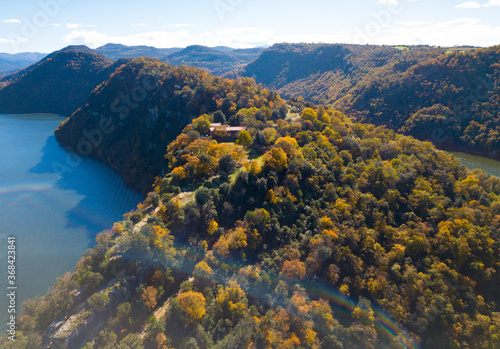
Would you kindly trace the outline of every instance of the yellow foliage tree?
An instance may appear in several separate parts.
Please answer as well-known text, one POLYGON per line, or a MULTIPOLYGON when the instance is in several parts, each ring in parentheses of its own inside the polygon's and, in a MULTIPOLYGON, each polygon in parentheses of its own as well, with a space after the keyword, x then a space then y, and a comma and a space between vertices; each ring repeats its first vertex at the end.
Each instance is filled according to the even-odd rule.
POLYGON ((184 314, 187 318, 189 323, 193 323, 199 320, 203 317, 206 312, 206 302, 205 298, 202 293, 190 291, 179 294, 176 299, 179 301, 180 307, 184 314))
POLYGON ((271 150, 264 154, 263 158, 264 158, 265 167, 266 166, 268 167, 272 170, 278 172, 282 171, 287 165, 288 164, 288 160, 286 152, 281 148, 272 148, 271 150))
POLYGON ((252 145, 253 139, 247 130, 242 130, 239 134, 237 139, 236 142, 237 145, 246 146, 252 145))
POLYGON ((312 121, 317 120, 317 118, 318 118, 316 113, 313 109, 309 108, 307 108, 302 112, 301 117, 303 120, 307 120, 312 121))
POLYGON ((213 220, 208 223, 207 232, 209 235, 213 235, 218 229, 218 223, 214 220, 213 220))
POLYGON ((199 275, 205 277, 207 277, 212 274, 212 268, 204 261, 200 261, 195 267, 194 273, 195 275, 199 275))
POLYGON ((228 287, 227 285, 224 289, 220 289, 216 298, 216 302, 226 314, 233 318, 239 316, 243 316, 246 310, 247 302, 245 293, 237 283, 236 281, 230 281, 228 287))
POLYGON ((296 156, 299 151, 299 146, 296 139, 292 137, 288 136, 280 138, 276 141, 276 146, 279 147, 285 151, 289 159, 291 159, 296 156))
POLYGON ((257 161, 253 160, 249 163, 246 163, 245 165, 245 169, 250 172, 256 175, 260 174, 262 172, 262 168, 259 165, 257 161))
POLYGON ((210 121, 203 115, 196 119, 192 122, 194 129, 201 134, 208 134, 210 131, 210 121))
POLYGON ((186 178, 187 176, 185 169, 182 167, 177 167, 172 170, 172 174, 176 177, 181 180, 186 178))

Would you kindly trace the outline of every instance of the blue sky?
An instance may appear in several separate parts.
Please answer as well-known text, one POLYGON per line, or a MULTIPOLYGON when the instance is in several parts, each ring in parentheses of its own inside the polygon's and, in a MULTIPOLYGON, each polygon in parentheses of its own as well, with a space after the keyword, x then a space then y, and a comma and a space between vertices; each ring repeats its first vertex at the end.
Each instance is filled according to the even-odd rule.
POLYGON ((50 52, 72 44, 84 44, 94 48, 109 42, 131 45, 147 45, 159 47, 184 47, 195 43, 209 46, 224 45, 235 47, 251 47, 269 45, 278 42, 313 42, 375 44, 423 44, 447 46, 462 45, 488 46, 500 44, 500 0, 481 0, 475 1, 453 0, 360 0, 342 1, 310 0, 306 2, 278 0, 146 0, 140 1, 120 0, 25 0, 17 2, 2 2, 0 14, 0 52, 16 53, 29 51, 50 52))

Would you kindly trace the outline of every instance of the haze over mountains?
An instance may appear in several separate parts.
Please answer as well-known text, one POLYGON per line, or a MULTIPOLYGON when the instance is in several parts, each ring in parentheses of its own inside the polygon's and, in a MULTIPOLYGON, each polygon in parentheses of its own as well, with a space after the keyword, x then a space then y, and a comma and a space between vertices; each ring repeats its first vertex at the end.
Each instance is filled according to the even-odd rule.
MULTIPOLYGON (((162 61, 178 65, 182 64, 193 65, 206 70, 216 75, 220 75, 239 67, 257 58, 266 48, 235 49, 227 46, 208 47, 200 45, 195 45, 184 48, 159 48, 148 46, 130 46, 109 43, 93 50, 94 52, 102 54, 112 60, 117 60, 123 58, 134 58, 143 56, 147 57, 156 58, 162 61)), ((28 52, 15 54, 0 53, 0 76, 6 76, 31 65, 48 55, 44 53, 32 53, 28 52)))
POLYGON ((25 53, 12 54, 4 53, 0 53, 0 77, 3 76, 8 75, 26 67, 37 62, 47 55, 45 53, 29 52, 25 53))
POLYGON ((192 65, 206 70, 215 75, 221 75, 246 64, 254 60, 263 52, 265 48, 236 49, 224 46, 212 47, 208 47, 200 45, 194 45, 183 48, 172 48, 160 49, 148 46, 128 46, 117 44, 109 44, 96 48, 95 51, 101 53, 107 57, 114 60, 121 58, 132 58, 144 56, 158 59, 161 61, 177 65, 192 65))

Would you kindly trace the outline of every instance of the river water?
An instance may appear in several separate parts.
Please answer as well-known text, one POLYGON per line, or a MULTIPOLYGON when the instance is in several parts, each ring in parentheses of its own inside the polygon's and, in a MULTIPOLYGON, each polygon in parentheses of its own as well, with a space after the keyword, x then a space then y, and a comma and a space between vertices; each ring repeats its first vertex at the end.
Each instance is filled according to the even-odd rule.
POLYGON ((472 170, 472 169, 479 168, 490 174, 495 176, 500 177, 500 161, 495 160, 479 156, 463 153, 453 152, 454 155, 460 160, 463 165, 472 170))
POLYGON ((0 296, 0 327, 3 333, 6 327, 8 302, 7 295, 7 238, 13 235, 16 239, 16 261, 17 311, 19 312, 23 300, 44 294, 54 285, 56 278, 69 271, 73 271, 76 264, 86 250, 92 246, 98 232, 111 228, 114 222, 121 220, 123 214, 135 208, 143 198, 137 191, 126 185, 117 172, 93 159, 85 159, 79 164, 69 157, 67 151, 59 145, 54 136, 54 130, 64 118, 53 115, 0 115, 0 296))

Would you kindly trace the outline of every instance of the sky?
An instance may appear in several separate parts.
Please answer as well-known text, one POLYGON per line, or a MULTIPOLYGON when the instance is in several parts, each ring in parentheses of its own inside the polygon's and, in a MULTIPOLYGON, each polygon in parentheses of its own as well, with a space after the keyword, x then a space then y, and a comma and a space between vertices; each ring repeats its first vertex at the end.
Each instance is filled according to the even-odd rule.
POLYGON ((109 43, 118 43, 128 45, 147 45, 161 48, 184 47, 195 44, 210 46, 224 45, 237 48, 267 46, 280 42, 337 43, 405 45, 422 44, 440 46, 470 45, 479 46, 500 45, 500 0, 479 0, 475 1, 453 0, 354 0, 347 1, 328 0, 310 0, 306 1, 284 0, 145 0, 24 0, 20 1, 3 1, 0 7, 0 52, 14 53, 23 52, 39 52, 48 53, 70 45, 86 45, 93 48, 109 43))

